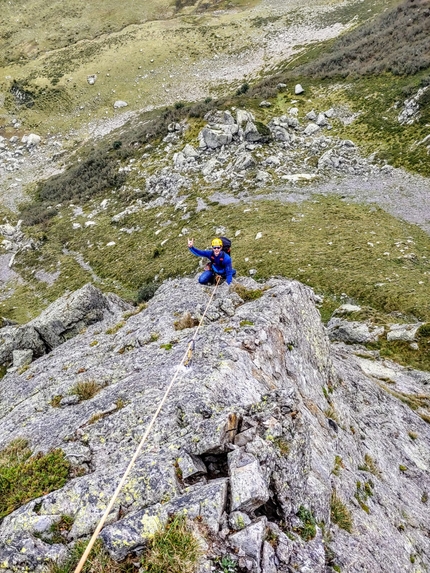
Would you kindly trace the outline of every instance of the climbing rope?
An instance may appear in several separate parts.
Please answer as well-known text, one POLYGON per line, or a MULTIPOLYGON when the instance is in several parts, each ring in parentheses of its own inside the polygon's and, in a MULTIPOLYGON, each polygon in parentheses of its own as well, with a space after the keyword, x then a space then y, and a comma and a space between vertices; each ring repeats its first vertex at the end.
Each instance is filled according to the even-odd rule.
POLYGON ((176 371, 163 396, 132 458, 117 487, 112 497, 107 506, 105 511, 94 532, 83 555, 82 556, 74 572, 75 573, 80 573, 84 566, 98 536, 105 523, 108 516, 119 494, 125 483, 127 478, 137 459, 148 436, 180 372, 182 367, 190 364, 197 334, 201 326, 220 282, 220 278, 219 274, 216 278, 216 284, 208 303, 192 338, 188 345, 183 357, 176 369, 176 371))

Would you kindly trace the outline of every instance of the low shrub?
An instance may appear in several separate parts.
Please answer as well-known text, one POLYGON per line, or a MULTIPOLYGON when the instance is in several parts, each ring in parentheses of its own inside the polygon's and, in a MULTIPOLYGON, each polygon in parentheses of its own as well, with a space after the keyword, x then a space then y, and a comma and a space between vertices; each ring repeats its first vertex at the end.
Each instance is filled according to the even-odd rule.
POLYGON ((309 541, 315 537, 316 533, 316 521, 310 510, 301 505, 296 515, 299 517, 302 522, 303 526, 296 529, 295 530, 305 541, 309 541))
POLYGON ((141 286, 138 292, 136 301, 138 304, 149 301, 154 296, 160 285, 160 283, 156 282, 148 282, 141 286))

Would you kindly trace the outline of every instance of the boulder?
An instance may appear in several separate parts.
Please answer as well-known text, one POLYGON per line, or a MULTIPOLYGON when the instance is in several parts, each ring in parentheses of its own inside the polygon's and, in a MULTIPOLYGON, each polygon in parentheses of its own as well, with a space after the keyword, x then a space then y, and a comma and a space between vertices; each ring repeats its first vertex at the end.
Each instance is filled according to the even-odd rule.
POLYGON ((296 84, 295 89, 295 95, 300 95, 304 93, 304 90, 301 84, 296 84))
POLYGON ((320 129, 320 127, 315 123, 312 122, 308 124, 308 125, 304 130, 304 132, 303 132, 305 136, 311 136, 317 133, 320 129))
POLYGON ((118 109, 123 108, 128 106, 128 103, 122 100, 116 100, 113 105, 114 109, 118 109))
POLYGON ((216 149, 232 142, 232 134, 219 129, 216 129, 208 127, 204 127, 199 134, 199 144, 200 148, 216 149))
POLYGON ((399 340, 411 342, 415 341, 417 332, 422 323, 416 323, 412 324, 393 324, 389 325, 389 329, 387 333, 387 340, 392 341, 399 340))

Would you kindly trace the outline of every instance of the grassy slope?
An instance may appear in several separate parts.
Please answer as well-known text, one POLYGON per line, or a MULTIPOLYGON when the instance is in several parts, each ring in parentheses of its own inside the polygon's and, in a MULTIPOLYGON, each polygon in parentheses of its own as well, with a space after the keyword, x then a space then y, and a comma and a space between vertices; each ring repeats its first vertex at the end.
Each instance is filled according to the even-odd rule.
MULTIPOLYGON (((337 23, 348 24, 355 15, 360 20, 369 16, 367 9, 378 10, 385 4, 382 0, 358 2, 354 0, 339 4, 324 0, 313 3, 314 13, 296 1, 276 6, 276 17, 259 0, 232 0, 228 2, 211 2, 210 7, 230 9, 200 12, 188 6, 175 16, 173 3, 166 0, 152 0, 138 5, 128 0, 118 5, 107 1, 102 7, 85 4, 80 0, 71 0, 66 7, 59 3, 48 10, 40 5, 40 0, 30 0, 25 3, 7 5, 0 21, 1 50, 3 61, 0 88, 0 124, 7 125, 12 115, 18 115, 26 129, 38 130, 42 134, 75 129, 95 119, 110 118, 115 114, 112 105, 118 99, 128 101, 128 110, 140 109, 185 99, 192 97, 204 97, 211 90, 225 90, 228 83, 243 81, 243 74, 254 74, 259 62, 258 47, 274 34, 293 31, 296 26, 308 27, 315 21, 320 29, 337 23), (14 80, 27 95, 33 107, 18 106, 10 92, 14 80), (86 78, 91 74, 98 74, 96 85, 89 85, 86 78), (223 71, 225 55, 230 70, 226 76, 223 71), (208 77, 208 70, 214 77, 208 77)), ((302 50, 305 40, 295 39, 296 47, 288 41, 284 50, 302 50)), ((283 57, 279 53, 275 59, 271 55, 265 63, 268 67, 283 57)))

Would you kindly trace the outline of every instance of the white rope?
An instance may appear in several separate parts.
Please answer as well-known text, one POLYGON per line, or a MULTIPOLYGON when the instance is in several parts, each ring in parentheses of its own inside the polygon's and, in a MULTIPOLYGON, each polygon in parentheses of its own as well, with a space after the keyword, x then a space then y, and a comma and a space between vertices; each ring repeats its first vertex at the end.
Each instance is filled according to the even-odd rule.
POLYGON ((130 472, 133 467, 152 428, 175 382, 188 355, 191 347, 194 342, 198 332, 202 324, 208 309, 218 287, 221 278, 217 276, 216 284, 209 301, 193 336, 181 361, 177 367, 176 371, 163 396, 138 446, 109 503, 92 536, 85 551, 80 560, 74 572, 79 573, 81 572, 99 534, 104 525, 109 514, 120 492, 123 487, 130 472))

